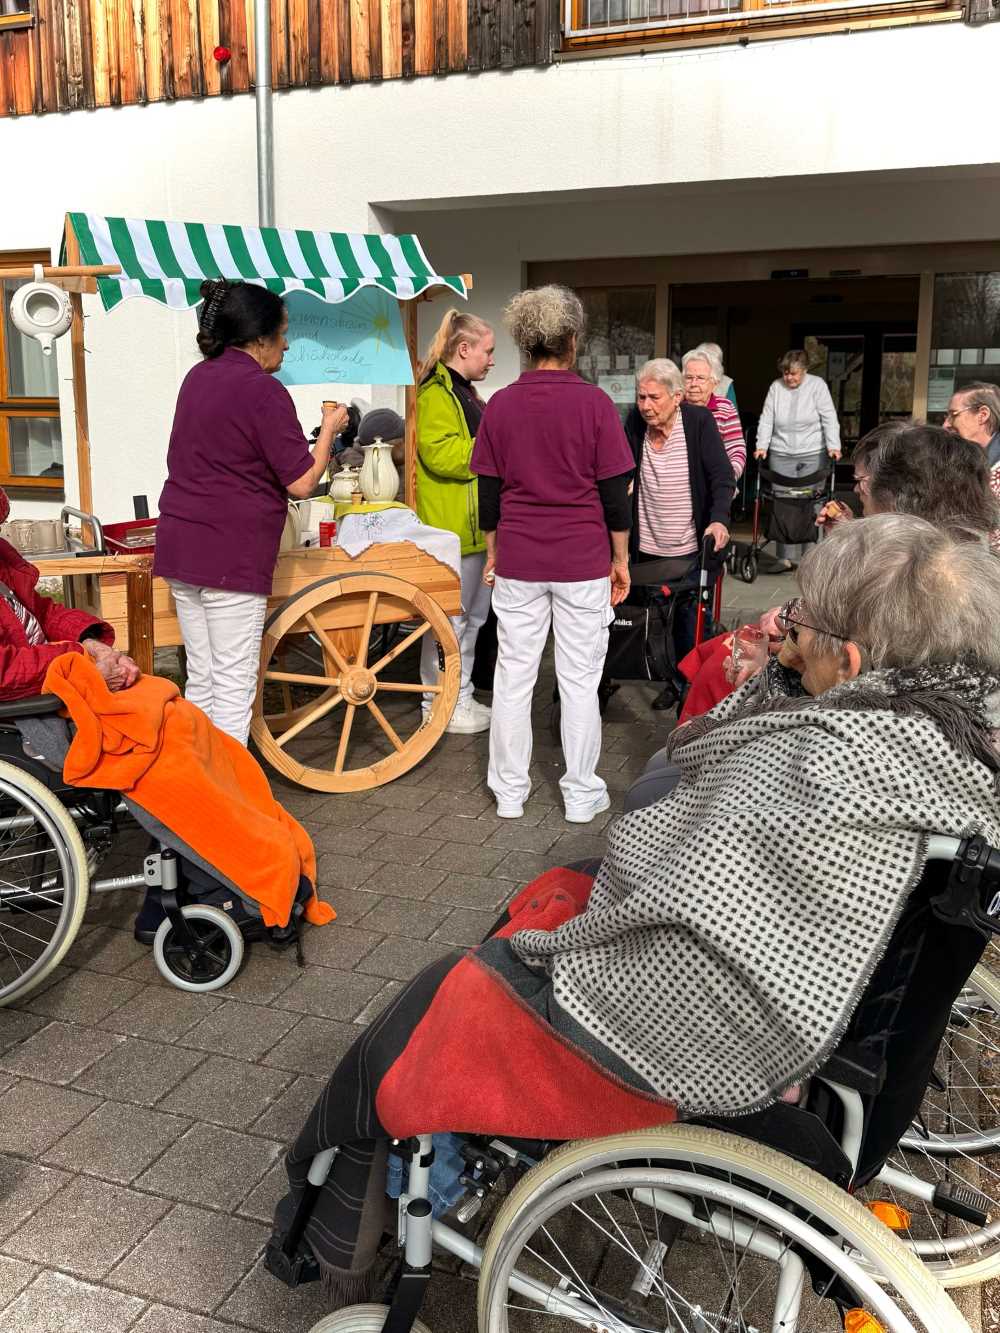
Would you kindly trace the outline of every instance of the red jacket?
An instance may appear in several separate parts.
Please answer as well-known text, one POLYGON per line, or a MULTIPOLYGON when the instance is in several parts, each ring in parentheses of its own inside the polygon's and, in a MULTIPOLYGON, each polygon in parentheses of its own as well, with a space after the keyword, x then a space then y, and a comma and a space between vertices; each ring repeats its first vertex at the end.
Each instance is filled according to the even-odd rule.
POLYGON ((23 559, 13 546, 0 538, 0 579, 36 617, 46 635, 47 643, 34 646, 29 645, 24 627, 5 599, 0 596, 0 700, 13 700, 43 693, 44 679, 49 666, 59 656, 67 652, 83 653, 79 637, 92 626, 99 626, 98 638, 110 646, 114 640, 114 631, 110 625, 85 612, 69 609, 35 592, 40 571, 23 559))

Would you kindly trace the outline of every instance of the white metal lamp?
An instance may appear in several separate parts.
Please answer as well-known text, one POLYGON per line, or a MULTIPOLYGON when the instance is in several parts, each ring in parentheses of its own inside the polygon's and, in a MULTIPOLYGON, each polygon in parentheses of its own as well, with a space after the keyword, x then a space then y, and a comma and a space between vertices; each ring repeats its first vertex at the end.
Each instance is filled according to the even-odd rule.
POLYGON ((43 279, 43 266, 36 264, 34 268, 34 280, 17 288, 11 300, 10 309, 12 323, 19 332, 38 341, 44 354, 51 355, 54 339, 65 333, 72 325, 73 313, 69 294, 60 287, 43 279))

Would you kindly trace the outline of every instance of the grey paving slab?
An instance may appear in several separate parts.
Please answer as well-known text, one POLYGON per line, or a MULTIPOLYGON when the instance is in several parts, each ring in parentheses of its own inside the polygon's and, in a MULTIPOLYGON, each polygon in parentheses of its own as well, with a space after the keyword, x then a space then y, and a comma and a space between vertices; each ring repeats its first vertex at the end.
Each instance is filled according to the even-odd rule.
POLYGON ((0 1050, 6 1051, 45 1026, 49 1020, 45 1016, 32 1014, 8 1007, 0 1008, 0 1050))
POLYGON ((607 850, 607 840, 605 836, 586 833, 568 832, 559 836, 545 854, 551 865, 565 865, 581 859, 602 858, 607 850))
POLYGON ((412 940, 397 936, 386 939, 359 964, 359 969, 389 979, 408 980, 426 967, 451 951, 449 946, 420 940, 412 940))
MULTIPOLYGON (((342 926, 350 926, 355 924, 369 912, 377 903, 380 895, 365 889, 338 887, 329 890, 325 897, 335 909, 337 914, 336 921, 342 926)), ((312 928, 307 928, 305 935, 312 934, 312 928)), ((244 973, 250 970, 244 968, 244 973)))
POLYGON ((261 1117, 250 1126, 252 1132, 288 1145, 297 1137, 326 1083, 326 1079, 306 1076, 295 1077, 295 1081, 270 1104, 261 1117))
POLYGON ((310 966, 303 971, 297 981, 275 1001, 276 1005, 303 1013, 345 1021, 352 1021, 381 986, 377 977, 327 967, 310 966))
POLYGON ((402 810, 418 809, 427 804, 431 798, 431 793, 417 788, 403 788, 394 782, 368 792, 369 803, 373 805, 402 810))
POLYGON ((231 1210, 262 1177, 283 1150, 283 1145, 258 1137, 253 1137, 214 1125, 196 1124, 171 1146, 136 1182, 137 1187, 181 1202, 194 1203, 222 1210, 231 1210))
POLYGON ((196 1207, 180 1204, 167 1214, 111 1273, 108 1280, 112 1286, 158 1301, 180 1305, 199 1313, 210 1314, 252 1266, 269 1233, 269 1229, 261 1224, 196 1207))
POLYGON ((367 807, 358 807, 357 813, 352 814, 335 807, 337 811, 334 822, 327 824, 310 824, 309 832, 318 856, 327 853, 339 853, 347 851, 356 856, 363 855, 366 849, 382 835, 376 830, 366 830, 359 825, 373 812, 367 807))
POLYGON ((430 857, 427 863, 428 867, 442 870, 450 874, 457 873, 465 875, 490 876, 509 853, 505 850, 481 846, 473 847, 449 841, 430 857))
POLYGON ((0 1237, 14 1231, 53 1195, 73 1178, 64 1171, 47 1168, 34 1162, 0 1154, 0 1237))
POLYGON ((0 1057, 0 1068, 13 1074, 62 1085, 71 1084, 86 1070, 122 1042, 123 1038, 87 1027, 59 1022, 52 1022, 0 1057))
POLYGON ((49 1149, 41 1158, 45 1163, 128 1185, 190 1126, 190 1119, 120 1102, 106 1102, 49 1149))
POLYGON ((307 1016, 301 1019, 288 1035, 275 1045, 262 1060, 264 1065, 325 1078, 331 1074, 342 1056, 357 1038, 359 1029, 352 1024, 307 1016))
POLYGON ((75 1279, 61 1273, 44 1272, 3 1311, 3 1333, 93 1333, 124 1333, 144 1309, 143 1300, 75 1279))
POLYGON ((365 886, 374 893, 421 900, 425 898, 440 884, 445 872, 424 867, 406 867, 388 864, 378 866, 365 886))
POLYGON ((93 972, 80 971, 74 973, 50 988, 28 999, 24 1007, 34 1013, 78 1023, 97 1024, 142 990, 140 984, 126 979, 93 972))
POLYGON ((369 858, 402 866, 418 866, 428 861, 430 857, 443 846, 441 839, 424 836, 412 836, 380 832, 376 834, 377 839, 368 849, 366 854, 369 858))
POLYGON ((163 1041, 171 1042, 184 1035, 223 1003, 222 999, 206 993, 191 994, 180 991, 175 988, 149 987, 143 990, 136 987, 139 993, 125 1003, 99 1025, 106 1030, 163 1041))
POLYGON ((93 1065, 77 1081, 76 1086, 85 1091, 122 1101, 152 1106, 207 1057, 203 1051, 189 1050, 130 1037, 93 1065))
MULTIPOLYGON (((312 1283, 290 1290, 266 1272, 258 1263, 217 1311, 221 1317, 238 1321, 261 1333, 307 1333, 318 1320, 331 1312, 333 1306, 321 1283, 312 1283)), ((466 1333, 455 1328, 452 1333, 466 1333)))
POLYGON ((447 907, 418 900, 410 900, 386 896, 380 899, 359 924, 367 932, 377 933, 378 940, 387 934, 416 939, 426 938, 441 924, 448 912, 447 907))
POLYGON ((37 1158, 99 1104, 99 1099, 76 1090, 23 1079, 0 1096, 0 1144, 11 1153, 37 1158))
POLYGON ((100 1279, 140 1240, 172 1205, 166 1200, 81 1175, 72 1181, 3 1242, 5 1250, 14 1257, 67 1270, 77 1276, 93 1280, 100 1279))
MULTIPOLYGON (((406 835, 413 836, 424 834, 431 825, 437 822, 439 812, 435 809, 434 802, 430 802, 416 810, 398 810, 383 808, 378 808, 365 824, 366 831, 378 830, 391 835, 406 835)), ((379 845, 377 841, 369 850, 369 856, 376 856, 379 845)))
POLYGON ((303 951, 307 962, 343 969, 353 969, 380 941, 385 933, 366 926, 360 929, 342 925, 339 919, 322 928, 308 930, 303 937, 303 951))
POLYGON ((291 1082, 291 1075, 284 1071, 213 1055, 172 1089, 158 1105, 158 1109, 236 1129, 243 1129, 257 1119, 291 1082))
POLYGON ((66 955, 65 961, 71 966, 85 968, 92 972, 115 974, 123 972, 141 958, 151 955, 150 947, 136 941, 131 930, 122 930, 99 925, 78 938, 66 955))
POLYGON ((393 998, 403 989, 404 982, 393 980, 385 982, 380 990, 365 1007, 354 1021, 356 1033, 360 1031, 376 1017, 383 1012, 393 998))
POLYGON ((0 1255, 0 1312, 22 1290, 26 1287, 39 1270, 36 1265, 0 1255))
POLYGON ((150 1306, 130 1333, 247 1333, 246 1326, 225 1322, 160 1305, 150 1306))
MULTIPOLYGON (((260 944, 250 946, 243 968, 224 990, 225 999, 238 999, 262 1005, 269 1005, 295 981, 299 973, 295 957, 294 950, 278 953, 260 944)), ((307 937, 315 930, 322 930, 327 928, 305 925, 304 932, 307 937)), ((332 895, 327 895, 327 900, 332 900, 332 895)))
POLYGON ((541 854, 547 852, 559 835, 555 830, 541 826, 525 826, 521 820, 508 820, 502 822, 490 835, 485 845, 490 848, 531 852, 541 854))
POLYGON ((271 1225, 273 1221, 275 1207, 280 1199, 288 1192, 288 1181, 283 1160, 278 1160, 235 1209, 236 1214, 271 1225))
POLYGON ((549 854, 539 854, 521 851, 513 851, 507 853, 496 869, 497 877, 524 882, 529 882, 545 872, 553 863, 549 854))
MULTIPOLYGON (((180 1044, 245 1060, 256 1060, 286 1035, 298 1020, 296 1016, 280 1010, 234 1001, 226 1001, 178 1040, 180 1044)), ((315 931, 316 936, 325 932, 315 931)))
POLYGON ((430 900, 456 906, 464 906, 487 910, 498 908, 517 891, 517 884, 507 879, 469 875, 454 872, 447 875, 441 884, 429 893, 430 900))
POLYGON ((475 947, 483 940, 499 915, 498 911, 480 910, 468 908, 455 908, 432 934, 431 940, 458 947, 475 947))
POLYGON ((336 893, 343 889, 355 889, 363 885, 367 885, 370 878, 382 863, 379 858, 358 856, 337 851, 325 853, 319 856, 317 871, 321 888, 321 895, 336 906, 336 893))
POLYGON ((471 846, 482 846, 494 830, 507 821, 486 817, 479 818, 444 815, 428 830, 428 835, 471 846))

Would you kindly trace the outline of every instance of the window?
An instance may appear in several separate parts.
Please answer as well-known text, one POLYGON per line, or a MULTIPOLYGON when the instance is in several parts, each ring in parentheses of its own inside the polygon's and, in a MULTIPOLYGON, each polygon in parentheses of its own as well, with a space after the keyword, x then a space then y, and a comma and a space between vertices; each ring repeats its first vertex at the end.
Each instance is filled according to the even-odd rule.
POLYGON ((577 293, 585 308, 587 320, 585 337, 578 350, 577 369, 581 375, 606 391, 624 418, 635 401, 635 374, 654 353, 655 307, 655 286, 611 288, 578 288, 577 293))
POLYGON ((0 0, 0 29, 32 26, 34 20, 32 5, 32 0, 0 0))
MULTIPOLYGON (((63 492, 63 458, 59 411, 56 353, 46 357, 37 341, 20 334, 13 326, 10 316, 10 300, 16 289, 29 280, 2 277, 3 268, 0 262, 0 297, 3 311, 0 317, 0 486, 63 492)), ((48 254, 17 256, 17 267, 25 263, 50 263, 48 254)))
POLYGON ((976 382, 1000 383, 1000 272, 975 272, 977 273, 939 274, 935 277, 928 398, 928 420, 940 425, 953 393, 965 384, 976 382))

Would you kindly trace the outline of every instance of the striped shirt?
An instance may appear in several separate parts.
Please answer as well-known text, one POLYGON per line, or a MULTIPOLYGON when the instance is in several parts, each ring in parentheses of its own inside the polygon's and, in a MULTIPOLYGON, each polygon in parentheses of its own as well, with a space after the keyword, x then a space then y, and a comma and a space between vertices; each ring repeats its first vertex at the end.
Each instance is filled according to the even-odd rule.
POLYGON ((643 553, 665 557, 686 555, 697 551, 698 541, 693 512, 686 441, 681 413, 678 409, 667 443, 658 450, 652 447, 648 431, 644 441, 638 481, 639 548, 643 553))
POLYGON ((746 445, 738 412, 728 398, 710 395, 707 405, 713 415, 737 481, 742 474, 746 463, 746 445))

